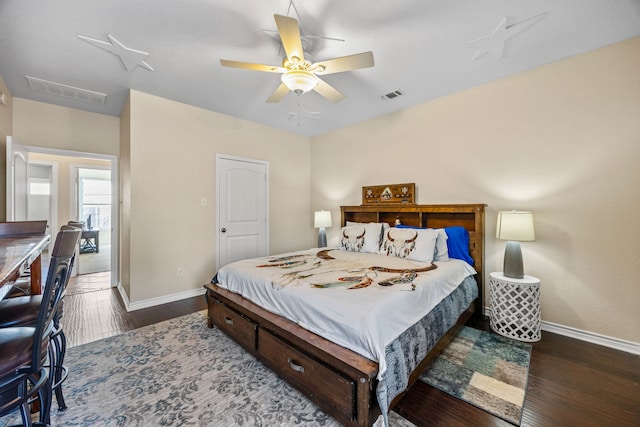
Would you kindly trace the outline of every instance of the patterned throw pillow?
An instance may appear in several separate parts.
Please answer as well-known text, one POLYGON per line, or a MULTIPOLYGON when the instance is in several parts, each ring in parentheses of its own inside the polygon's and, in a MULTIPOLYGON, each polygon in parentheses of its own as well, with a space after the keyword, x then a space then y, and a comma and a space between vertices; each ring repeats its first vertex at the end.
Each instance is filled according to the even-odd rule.
POLYGON ((394 228, 394 227, 385 231, 384 238, 380 253, 384 255, 391 256, 429 263, 434 260, 436 244, 439 232, 433 229, 394 228))
MULTIPOLYGON (((437 229, 438 235, 436 243, 435 253, 433 261, 449 261, 448 241, 448 235, 444 228, 437 229)), ((423 227, 412 226, 404 225, 395 225, 396 228, 426 229, 423 227)))
POLYGON ((382 231, 382 223, 349 223, 349 225, 342 227, 339 242, 339 248, 342 250, 355 252, 378 253, 382 231))

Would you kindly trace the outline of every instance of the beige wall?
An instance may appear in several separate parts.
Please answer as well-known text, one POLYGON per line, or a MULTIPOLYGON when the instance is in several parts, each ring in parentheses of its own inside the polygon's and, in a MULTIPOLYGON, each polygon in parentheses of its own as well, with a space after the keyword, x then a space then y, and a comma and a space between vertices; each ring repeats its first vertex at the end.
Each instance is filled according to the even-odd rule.
POLYGON ((129 229, 130 301, 135 302, 175 293, 198 289, 210 280, 216 270, 216 211, 215 207, 216 185, 215 157, 218 153, 269 161, 270 176, 270 252, 275 253, 308 247, 313 235, 310 212, 310 142, 308 138, 135 91, 130 92, 129 121, 122 121, 130 126, 129 147, 129 166, 122 169, 129 173, 130 195, 129 229), (184 278, 176 278, 178 267, 184 268, 184 278), (207 206, 200 206, 201 197, 207 197, 207 206))
MULTIPOLYGON (((515 209, 534 211, 537 241, 522 243, 526 273, 540 278, 542 282, 542 316, 545 321, 638 343, 640 339, 640 288, 635 268, 640 249, 640 222, 637 217, 640 204, 640 37, 612 46, 555 63, 312 139, 312 208, 332 209, 334 223, 339 223, 339 205, 361 203, 361 187, 365 185, 416 182, 418 203, 486 203, 486 272, 501 271, 505 242, 494 239, 497 211, 515 209), (323 173, 329 163, 341 173, 333 175, 323 173)), ((329 240, 336 243, 338 227, 331 227, 329 240)))
MULTIPOLYGON (((13 98, 1 76, 0 77, 0 90, 5 96, 5 104, 0 106, 0 177, 2 177, 1 183, 4 183, 6 174, 6 137, 13 134, 13 98)), ((0 185, 0 221, 6 221, 6 185, 0 185)))
POLYGON ((119 149, 119 136, 120 120, 116 117, 88 112, 20 98, 14 98, 13 115, 13 135, 19 140, 22 145, 99 154, 118 155, 119 149))

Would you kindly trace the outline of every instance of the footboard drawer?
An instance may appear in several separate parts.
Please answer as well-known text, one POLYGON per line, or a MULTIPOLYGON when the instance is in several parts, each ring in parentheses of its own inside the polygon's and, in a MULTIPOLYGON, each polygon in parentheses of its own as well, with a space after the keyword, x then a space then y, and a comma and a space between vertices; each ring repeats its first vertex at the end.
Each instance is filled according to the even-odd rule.
POLYGON ((212 298, 208 302, 209 308, 209 316, 212 322, 244 348, 254 354, 257 347, 257 333, 258 325, 235 311, 216 299, 212 298))
POLYGON ((328 412, 345 421, 350 421, 356 419, 356 380, 345 378, 342 374, 328 367, 285 342, 277 336, 260 327, 258 335, 258 353, 272 369, 288 382, 303 392, 313 401, 328 412))

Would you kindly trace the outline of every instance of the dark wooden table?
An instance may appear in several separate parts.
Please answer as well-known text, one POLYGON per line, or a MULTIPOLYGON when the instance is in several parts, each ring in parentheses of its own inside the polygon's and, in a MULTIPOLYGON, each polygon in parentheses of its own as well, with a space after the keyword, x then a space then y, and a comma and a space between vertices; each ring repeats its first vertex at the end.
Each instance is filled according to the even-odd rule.
POLYGON ((2 299, 11 287, 11 283, 17 279, 26 269, 30 267, 31 287, 31 295, 40 294, 42 290, 42 269, 41 254, 48 244, 50 240, 50 235, 40 235, 36 236, 0 236, 0 299, 2 299))

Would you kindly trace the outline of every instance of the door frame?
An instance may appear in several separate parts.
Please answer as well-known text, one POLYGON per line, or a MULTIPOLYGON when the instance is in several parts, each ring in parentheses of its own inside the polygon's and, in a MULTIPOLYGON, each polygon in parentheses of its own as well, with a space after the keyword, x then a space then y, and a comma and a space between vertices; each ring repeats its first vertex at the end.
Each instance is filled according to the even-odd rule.
POLYGON ((269 162, 264 160, 236 156, 216 153, 216 182, 215 186, 216 190, 216 222, 216 269, 219 269, 221 261, 220 256, 221 251, 220 242, 220 231, 221 227, 220 220, 220 212, 222 208, 220 198, 220 192, 219 188, 220 182, 219 176, 220 170, 218 166, 220 160, 228 160, 246 163, 258 164, 265 167, 265 213, 265 220, 266 224, 265 231, 265 245, 268 251, 270 246, 269 233, 270 216, 269 215, 270 198, 269 189, 270 185, 269 166, 269 162))
POLYGON ((29 149, 12 136, 8 135, 6 138, 6 145, 5 149, 6 153, 6 195, 5 199, 6 207, 6 221, 26 220, 28 209, 28 197, 27 193, 28 179, 28 155, 29 149), (24 192, 24 210, 23 215, 16 215, 16 181, 15 176, 16 172, 15 163, 15 157, 19 157, 24 161, 25 165, 24 183, 25 187, 24 192))
POLYGON ((111 164, 111 176, 112 204, 111 208, 112 220, 111 243, 111 287, 115 287, 118 285, 119 271, 119 251, 120 247, 119 232, 119 188, 118 159, 116 155, 83 152, 32 146, 24 146, 29 152, 40 153, 53 155, 103 160, 109 160, 111 164))

